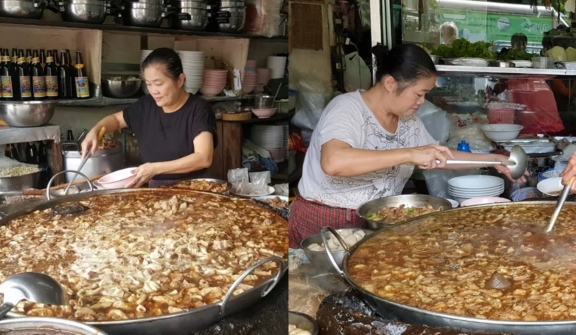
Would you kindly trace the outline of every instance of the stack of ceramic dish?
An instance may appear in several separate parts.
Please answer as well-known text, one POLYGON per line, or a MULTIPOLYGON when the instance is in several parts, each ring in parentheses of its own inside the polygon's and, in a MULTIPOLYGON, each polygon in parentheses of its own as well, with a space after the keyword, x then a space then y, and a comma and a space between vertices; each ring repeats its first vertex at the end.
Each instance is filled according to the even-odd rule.
MULTIPOLYGON (((141 56, 140 63, 141 65, 144 61, 153 50, 141 50, 141 56)), ((142 87, 142 91, 146 94, 149 94, 145 82, 142 82, 141 89, 142 87)), ((143 77, 143 74, 142 75, 143 77)))
POLYGON ((228 72, 228 70, 214 69, 205 69, 203 73, 203 78, 202 85, 200 91, 203 96, 209 97, 213 97, 219 94, 226 87, 228 72))
POLYGON ((470 175, 466 176, 462 176, 453 178, 448 181, 448 192, 454 199, 460 203, 472 198, 487 197, 497 197, 504 192, 504 180, 498 177, 486 175, 470 175))
POLYGON ((203 74, 205 57, 204 56, 204 52, 200 51, 188 51, 178 50, 177 52, 182 61, 183 71, 186 77, 185 86, 186 91, 191 93, 196 94, 202 85, 203 74))
POLYGON ((264 92, 264 86, 267 85, 270 79, 271 75, 271 69, 267 68, 257 68, 256 73, 257 71, 257 85, 254 90, 254 93, 260 93, 264 92))
POLYGON ((253 92, 257 85, 258 79, 258 74, 256 71, 254 66, 247 66, 244 74, 244 78, 242 84, 243 93, 245 94, 249 94, 253 92))
POLYGON ((251 128, 250 140, 255 144, 262 148, 266 149, 270 154, 272 159, 277 163, 285 161, 285 150, 284 125, 253 125, 251 128))

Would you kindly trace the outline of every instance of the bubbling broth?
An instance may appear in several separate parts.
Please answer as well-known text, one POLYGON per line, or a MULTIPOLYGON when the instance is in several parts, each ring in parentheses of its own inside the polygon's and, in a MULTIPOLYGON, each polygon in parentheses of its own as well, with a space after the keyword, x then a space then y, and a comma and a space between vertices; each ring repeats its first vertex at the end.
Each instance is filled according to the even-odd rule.
POLYGON ((428 310, 471 317, 515 321, 576 320, 576 224, 576 206, 568 204, 563 208, 552 234, 543 233, 554 208, 554 204, 508 204, 503 206, 472 207, 450 212, 444 212, 378 233, 363 244, 351 255, 348 267, 351 278, 364 289, 380 297, 400 303, 428 310))

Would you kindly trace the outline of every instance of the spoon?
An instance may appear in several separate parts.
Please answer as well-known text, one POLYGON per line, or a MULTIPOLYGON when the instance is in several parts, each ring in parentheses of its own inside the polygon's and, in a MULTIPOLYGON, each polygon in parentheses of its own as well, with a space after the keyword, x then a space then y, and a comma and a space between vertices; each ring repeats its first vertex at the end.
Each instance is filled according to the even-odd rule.
POLYGON ((2 305, 0 305, 0 319, 4 317, 15 306, 22 300, 27 300, 33 302, 54 305, 68 305, 68 300, 66 295, 60 284, 51 277, 42 273, 28 272, 24 272, 10 276, 0 284, 0 292, 4 297, 2 305))
MULTIPOLYGON (((528 161, 527 156, 524 150, 520 146, 514 145, 511 150, 509 159, 505 161, 500 162, 494 161, 480 161, 458 160, 446 160, 446 165, 503 165, 508 166, 510 172, 510 176, 514 179, 518 179, 524 175, 526 171, 528 161)), ((438 165, 440 162, 438 159, 437 161, 438 165)))
POLYGON ((546 233, 550 233, 552 231, 554 226, 561 211, 566 200, 570 190, 573 184, 576 179, 576 177, 572 177, 569 182, 565 185, 556 205, 555 209, 550 220, 546 230, 546 233))

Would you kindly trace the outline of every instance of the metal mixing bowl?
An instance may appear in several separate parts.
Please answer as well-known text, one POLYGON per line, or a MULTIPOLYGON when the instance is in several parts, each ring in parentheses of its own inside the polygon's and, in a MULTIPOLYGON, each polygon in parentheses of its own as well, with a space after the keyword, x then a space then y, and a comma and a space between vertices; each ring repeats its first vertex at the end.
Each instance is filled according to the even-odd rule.
MULTIPOLYGON (((323 243, 321 233, 318 233, 303 239, 300 244, 301 249, 303 249, 305 254, 308 259, 314 266, 314 267, 318 273, 334 272, 333 266, 325 250, 319 251, 310 250, 308 247, 313 244, 317 244, 322 245, 323 243)), ((342 250, 336 250, 331 252, 337 264, 341 265, 346 252, 342 250)), ((359 230, 363 230, 366 236, 374 232, 373 231, 359 228, 345 228, 343 229, 336 229, 336 232, 340 234, 345 231, 350 231, 355 232, 359 230)), ((327 233, 326 237, 330 239, 337 238, 330 233, 327 233)))
POLYGON ((9 126, 16 127, 35 127, 44 125, 50 121, 54 114, 56 103, 53 101, 4 101, 0 103, 0 116, 9 126))
POLYGON ((452 204, 447 199, 428 195, 416 194, 407 194, 405 195, 399 195, 380 198, 370 201, 360 206, 357 211, 357 215, 368 222, 369 228, 377 230, 394 226, 397 222, 381 221, 373 221, 368 219, 369 215, 376 213, 384 208, 391 207, 399 207, 404 204, 407 207, 424 207, 429 205, 435 209, 442 210, 452 209, 452 204))
POLYGON ((141 80, 128 80, 106 79, 102 79, 101 84, 103 95, 107 97, 122 99, 123 98, 129 98, 135 95, 139 90, 141 86, 141 80))

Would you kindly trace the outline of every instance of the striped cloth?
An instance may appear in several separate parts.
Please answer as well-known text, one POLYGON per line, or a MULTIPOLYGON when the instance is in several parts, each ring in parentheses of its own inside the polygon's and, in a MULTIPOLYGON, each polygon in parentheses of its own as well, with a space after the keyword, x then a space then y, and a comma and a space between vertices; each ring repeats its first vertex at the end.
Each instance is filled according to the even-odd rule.
POLYGON ((301 240, 307 237, 321 232, 321 229, 326 226, 330 226, 334 229, 351 228, 368 228, 367 222, 356 215, 356 210, 343 208, 332 207, 316 202, 309 201, 298 195, 295 201, 291 203, 290 207, 289 226, 289 244, 290 248, 300 248, 300 244, 301 240))

